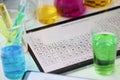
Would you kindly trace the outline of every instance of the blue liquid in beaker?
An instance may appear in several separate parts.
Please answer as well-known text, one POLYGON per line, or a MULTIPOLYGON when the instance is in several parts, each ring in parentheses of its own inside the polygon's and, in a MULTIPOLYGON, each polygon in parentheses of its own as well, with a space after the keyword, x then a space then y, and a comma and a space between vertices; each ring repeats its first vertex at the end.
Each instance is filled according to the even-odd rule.
POLYGON ((7 78, 12 79, 17 79, 22 78, 23 75, 26 70, 26 66, 25 61, 24 53, 21 46, 17 45, 11 45, 9 46, 5 46, 7 47, 2 48, 2 53, 1 57, 3 66, 4 73, 7 78))

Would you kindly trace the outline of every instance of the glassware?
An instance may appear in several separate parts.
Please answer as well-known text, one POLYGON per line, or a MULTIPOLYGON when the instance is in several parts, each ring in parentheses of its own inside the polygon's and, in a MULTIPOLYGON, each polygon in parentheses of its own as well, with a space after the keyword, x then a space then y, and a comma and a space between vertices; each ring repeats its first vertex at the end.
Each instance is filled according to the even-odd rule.
POLYGON ((85 12, 86 8, 83 2, 83 0, 55 0, 55 2, 54 3, 57 9, 59 14, 64 17, 72 18, 81 16, 84 12, 85 12))
POLYGON ((37 14, 37 17, 39 21, 40 22, 44 24, 50 24, 55 23, 58 19, 58 15, 56 7, 52 4, 54 3, 49 1, 43 0, 38 0, 37 14))
POLYGON ((21 4, 22 0, 13 0, 15 1, 9 0, 1 0, 2 4, 3 2, 7 8, 7 9, 12 20, 13 23, 14 21, 14 20, 16 17, 18 13, 20 2, 21 4))
MULTIPOLYGON (((5 23, 5 24, 7 27, 8 28, 12 27, 12 21, 8 12, 8 9, 7 9, 5 4, 4 3, 0 3, 0 17, 1 15, 0 20, 2 18, 5 23)), ((2 28, 2 25, 1 26, 2 28)))
POLYGON ((26 65, 25 61, 24 52, 22 48, 22 46, 18 45, 13 45, 15 44, 7 46, 6 46, 2 48, 1 53, 2 64, 4 73, 7 78, 10 79, 14 80, 22 78, 23 75, 26 70, 26 65))
MULTIPOLYGON (((0 19, 1 25, 0 23, 1 27, 0 25, 1 28, 0 33, 2 35, 0 35, 3 39, 2 41, 1 39, 0 46, 0 50, 1 48, 0 53, 1 54, 0 57, 1 55, 3 69, 5 76, 9 79, 16 80, 17 78, 17 80, 21 78, 22 78, 23 75, 26 70, 26 67, 24 53, 24 49, 21 48, 25 45, 22 45, 22 37, 24 29, 24 27, 23 23, 13 26, 6 25, 5 23, 9 23, 6 21, 10 21, 7 19, 5 19, 3 18, 8 16, 6 14, 4 10, 4 15, 0 15, 0 19), (4 44, 1 44, 2 43, 4 44)), ((18 19, 17 21, 19 22, 18 19)), ((7 9, 6 10, 7 12, 7 9)))
POLYGON ((92 42, 93 46, 94 60, 94 64, 96 72, 102 75, 109 75, 113 73, 114 72, 115 64, 116 55, 117 51, 118 39, 118 32, 117 28, 113 25, 111 24, 107 24, 107 23, 103 25, 101 23, 100 27, 99 25, 95 27, 92 31, 92 42))
POLYGON ((6 39, 7 41, 6 45, 16 44, 17 45, 21 45, 26 53, 28 49, 28 47, 26 39, 26 32, 24 26, 24 24, 19 24, 21 25, 16 26, 16 28, 12 28, 8 29, 9 33, 9 37, 6 39))
MULTIPOLYGON (((25 40, 25 32, 26 34, 25 30, 24 26, 25 28, 24 24, 25 26, 25 20, 26 16, 25 18, 26 14, 25 16, 26 9, 25 8, 27 7, 26 2, 26 0, 17 0, 13 1, 9 0, 1 0, 0 2, 1 2, 0 6, 0 10, 4 10, 2 11, 0 11, 0 17, 1 15, 0 20, 0 21, 4 22, 5 23, 4 27, 2 23, 0 33, 5 33, 3 34, 5 38, 6 37, 7 37, 6 40, 9 40, 7 39, 9 35, 10 36, 12 34, 9 34, 11 29, 14 27, 17 27, 13 30, 15 30, 14 33, 15 35, 17 30, 18 31, 20 31, 19 33, 20 33, 22 34, 18 37, 22 36, 23 38, 21 39, 23 39, 21 43, 23 46, 26 52, 27 50, 27 42, 25 40), (20 30, 20 26, 21 28, 21 32, 20 30), (24 20, 23 18, 24 16, 24 20), (3 21, 2 20, 3 18, 3 21)), ((13 37, 16 35, 13 36, 13 33, 11 37, 11 38, 15 39, 13 37)))
POLYGON ((101 8, 109 5, 110 3, 111 5, 112 0, 84 0, 85 4, 90 7, 97 8, 101 8))

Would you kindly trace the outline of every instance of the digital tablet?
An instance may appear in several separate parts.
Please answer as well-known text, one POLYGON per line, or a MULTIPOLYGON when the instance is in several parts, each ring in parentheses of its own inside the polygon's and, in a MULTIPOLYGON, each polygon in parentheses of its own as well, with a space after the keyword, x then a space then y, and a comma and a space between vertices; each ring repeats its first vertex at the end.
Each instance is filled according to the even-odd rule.
MULTIPOLYGON (((115 25, 120 31, 120 6, 116 6, 118 7, 115 7, 105 10, 90 14, 73 19, 68 20, 60 22, 50 25, 34 29, 27 31, 27 34, 26 34, 29 47, 29 51, 31 55, 36 63, 40 71, 45 72, 56 73, 60 73, 68 71, 73 69, 82 67, 92 63, 93 56, 91 36, 91 31, 92 27, 103 25, 109 23, 115 25)), ((118 46, 118 54, 119 56, 120 45, 119 43, 118 46)))

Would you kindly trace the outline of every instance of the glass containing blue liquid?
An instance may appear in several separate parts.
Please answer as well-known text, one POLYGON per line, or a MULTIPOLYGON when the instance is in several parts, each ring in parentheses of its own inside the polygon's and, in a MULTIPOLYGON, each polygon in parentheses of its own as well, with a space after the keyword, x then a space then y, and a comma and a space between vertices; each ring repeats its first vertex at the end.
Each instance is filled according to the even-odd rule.
POLYGON ((1 50, 1 56, 3 68, 4 73, 7 78, 12 80, 16 80, 21 79, 23 75, 26 70, 26 66, 24 52, 22 48, 22 46, 18 45, 8 45, 10 46, 3 47, 1 50))

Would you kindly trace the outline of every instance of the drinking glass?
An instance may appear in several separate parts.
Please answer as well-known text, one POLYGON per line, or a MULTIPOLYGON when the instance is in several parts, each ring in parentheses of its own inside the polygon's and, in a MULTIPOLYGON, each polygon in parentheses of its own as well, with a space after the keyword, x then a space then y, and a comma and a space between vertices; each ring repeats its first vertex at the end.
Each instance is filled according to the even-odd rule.
POLYGON ((118 31, 116 27, 114 25, 106 23, 107 24, 102 24, 98 25, 94 28, 92 30, 92 42, 94 57, 93 62, 94 60, 94 65, 96 72, 102 75, 109 75, 113 73, 114 72, 115 64, 116 55, 117 51, 118 37, 119 37, 118 35, 118 31))

